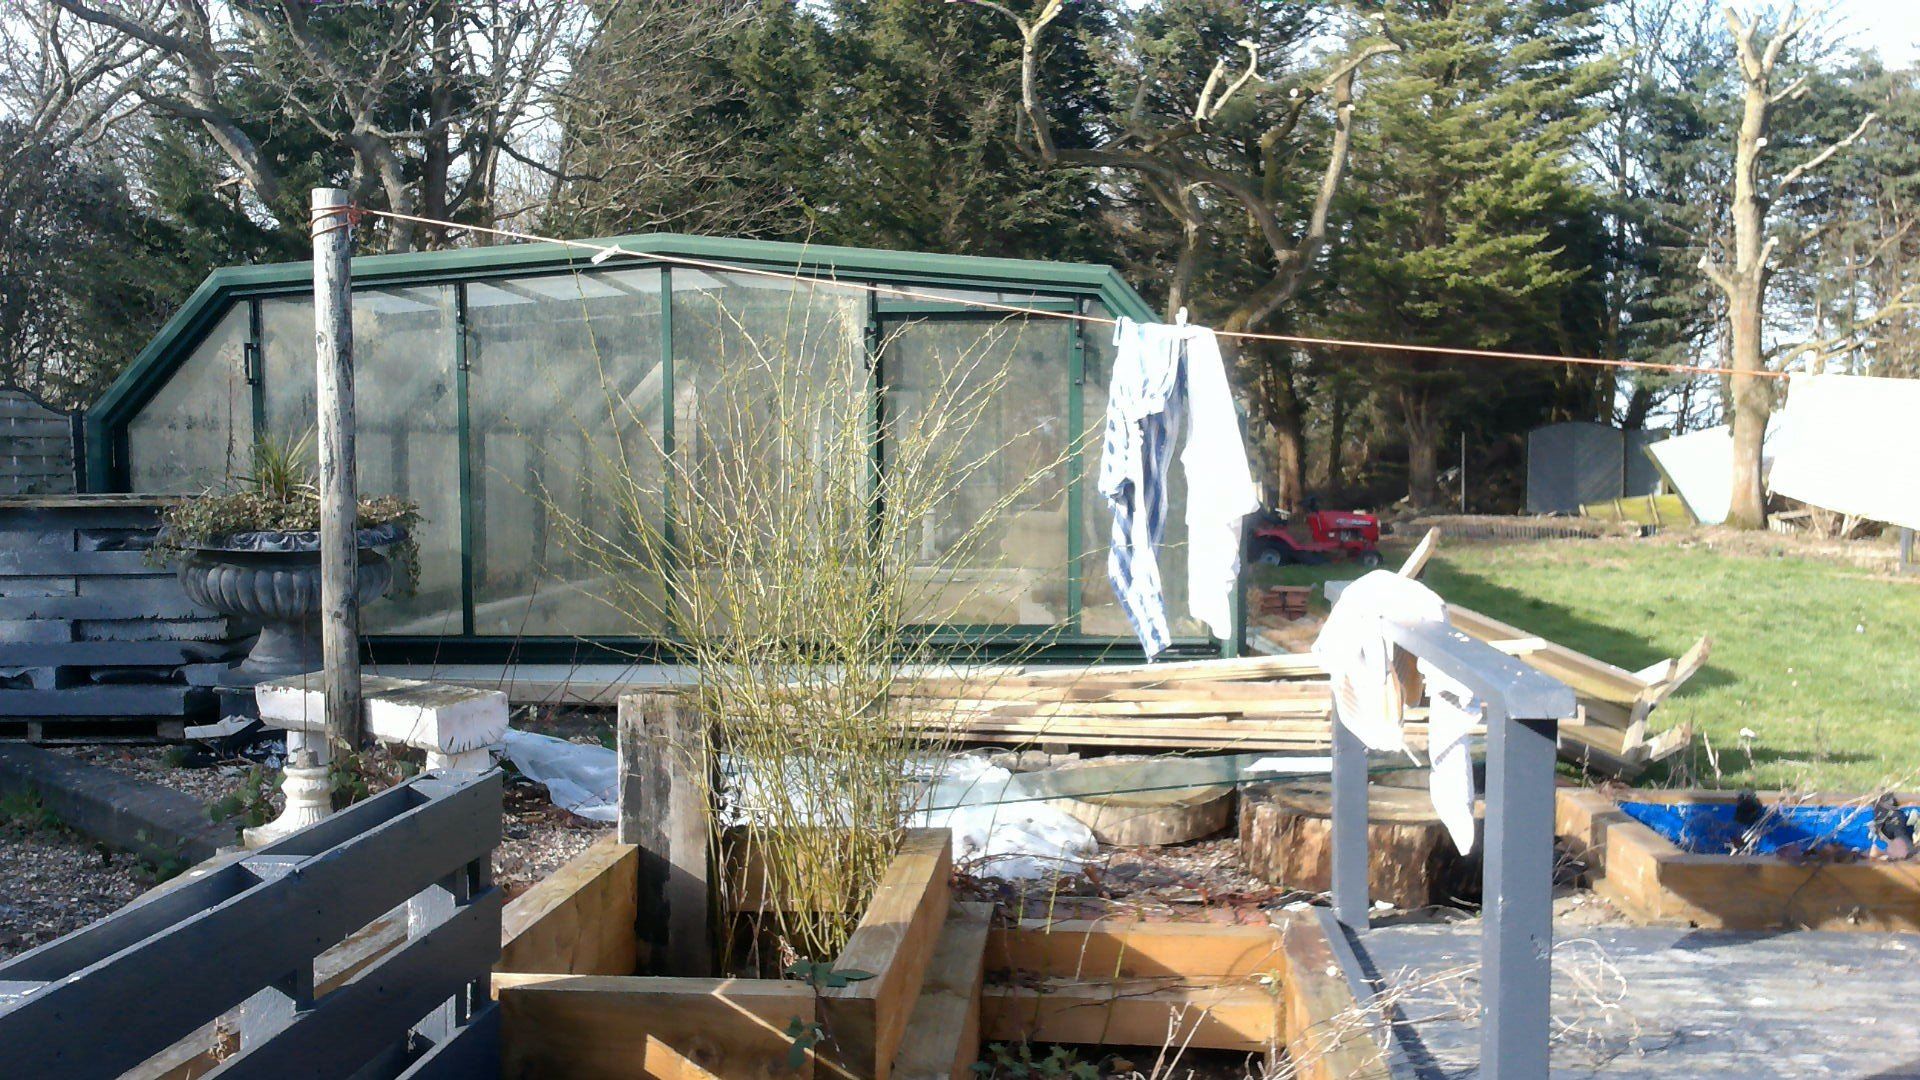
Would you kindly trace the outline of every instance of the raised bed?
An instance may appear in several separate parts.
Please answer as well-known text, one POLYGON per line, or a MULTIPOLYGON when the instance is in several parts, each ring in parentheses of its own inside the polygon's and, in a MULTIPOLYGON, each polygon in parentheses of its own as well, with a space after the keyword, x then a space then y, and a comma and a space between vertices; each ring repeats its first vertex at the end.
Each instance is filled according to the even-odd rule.
POLYGON ((794 980, 657 977, 612 971, 637 953, 628 877, 637 874, 638 859, 603 843, 515 902, 504 924, 519 931, 507 940, 493 986, 503 1009, 503 1076, 623 1077, 664 1075, 685 1061, 722 1077, 790 1073, 791 1023, 821 1024, 829 1034, 798 1069, 806 1077, 823 1061, 836 1076, 889 1077, 949 912, 950 836, 945 830, 911 830, 834 968, 866 972, 874 976, 840 988, 815 988, 794 980))
MULTIPOLYGON (((1866 859, 1842 862, 1820 857, 1796 859, 1773 854, 1705 854, 1688 851, 1628 814, 1612 797, 1591 788, 1561 788, 1556 798, 1556 830, 1590 866, 1593 888, 1633 918, 1644 923, 1741 930, 1790 929, 1920 931, 1920 862, 1866 859)), ((1641 794, 1660 803, 1732 803, 1737 795, 1726 791, 1684 790, 1641 794)), ((1823 805, 1857 804, 1858 800, 1833 799, 1823 805)))
POLYGON ((835 968, 874 972, 875 978, 820 992, 799 981, 644 976, 630 973, 640 950, 634 928, 638 847, 604 841, 510 904, 503 917, 505 941, 493 984, 503 1017, 503 1077, 659 1078, 804 1076, 967 1080, 985 1042, 1072 1043, 1098 1047, 1183 1046, 1257 1053, 1288 1061, 1297 1077, 1330 1078, 1381 1074, 1381 1053, 1346 981, 1321 921, 1309 915, 1258 927, 1126 920, 1031 922, 990 928, 991 906, 951 901, 947 833, 911 832, 835 968), (793 1023, 824 1025, 829 1037, 794 1070, 791 1062, 793 1023))

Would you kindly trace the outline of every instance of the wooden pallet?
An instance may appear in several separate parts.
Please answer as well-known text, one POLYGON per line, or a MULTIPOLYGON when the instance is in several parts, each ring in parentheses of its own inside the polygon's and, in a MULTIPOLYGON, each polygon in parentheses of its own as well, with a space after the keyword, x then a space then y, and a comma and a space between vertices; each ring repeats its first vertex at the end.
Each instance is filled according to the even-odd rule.
POLYGON ((92 718, 68 719, 0 719, 0 741, 23 741, 45 745, 123 744, 146 745, 181 741, 184 736, 185 720, 168 717, 132 717, 92 718))

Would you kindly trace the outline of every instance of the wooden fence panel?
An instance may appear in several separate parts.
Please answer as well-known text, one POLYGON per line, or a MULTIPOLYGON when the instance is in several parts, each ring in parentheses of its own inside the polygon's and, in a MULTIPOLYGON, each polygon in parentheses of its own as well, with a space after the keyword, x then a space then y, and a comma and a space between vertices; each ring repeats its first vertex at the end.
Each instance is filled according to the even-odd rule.
POLYGON ((52 408, 23 390, 0 386, 0 496, 31 494, 59 494, 76 492, 77 463, 74 415, 52 408))

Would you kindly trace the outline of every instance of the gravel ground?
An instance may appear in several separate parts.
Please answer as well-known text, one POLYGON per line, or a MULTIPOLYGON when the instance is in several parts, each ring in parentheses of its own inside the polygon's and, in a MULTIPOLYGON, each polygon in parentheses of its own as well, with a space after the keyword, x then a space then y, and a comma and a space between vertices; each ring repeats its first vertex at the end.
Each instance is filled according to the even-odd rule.
MULTIPOLYGON (((613 825, 581 818, 551 805, 544 788, 510 775, 505 799, 502 841, 495 853, 493 872, 510 899, 545 877, 613 829, 613 825)), ((193 768, 176 766, 179 754, 169 747, 98 746, 57 748, 60 753, 185 793, 209 806, 240 786, 251 764, 243 761, 193 768)), ((276 811, 281 800, 276 796, 273 801, 276 811)))
POLYGON ((495 879, 509 900, 546 877, 601 838, 611 834, 614 825, 581 818, 551 804, 543 786, 524 781, 511 783, 506 791, 502 841, 496 849, 493 860, 495 879))
POLYGON ((118 853, 105 853, 91 841, 58 826, 41 822, 23 807, 0 807, 0 961, 74 930, 121 907, 154 883, 150 873, 133 857, 118 853))
POLYGON ((179 791, 209 805, 233 790, 248 771, 251 763, 241 760, 199 768, 180 767, 175 763, 177 756, 184 748, 161 746, 101 746, 49 747, 51 751, 179 791))

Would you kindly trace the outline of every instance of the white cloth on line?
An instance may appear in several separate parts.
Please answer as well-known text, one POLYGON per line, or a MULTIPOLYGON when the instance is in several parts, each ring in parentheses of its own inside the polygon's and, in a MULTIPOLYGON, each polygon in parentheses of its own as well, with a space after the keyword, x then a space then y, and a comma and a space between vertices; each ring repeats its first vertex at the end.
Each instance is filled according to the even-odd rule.
POLYGON ((1170 455, 1184 425, 1188 434, 1180 459, 1187 486, 1185 518, 1188 529, 1188 603, 1190 613, 1223 640, 1233 634, 1232 597, 1239 569, 1241 519, 1259 506, 1216 335, 1204 327, 1136 323, 1122 317, 1115 330, 1116 353, 1110 383, 1103 455, 1098 486, 1114 514, 1108 568, 1115 590, 1149 658, 1171 643, 1157 553, 1164 534, 1170 455))
POLYGON ((1165 649, 1171 641, 1158 562, 1158 550, 1165 526, 1167 469, 1183 412, 1179 341, 1176 327, 1136 323, 1122 317, 1115 329, 1116 353, 1110 378, 1102 460, 1097 486, 1108 503, 1113 517, 1108 554, 1108 574, 1123 610, 1149 659, 1165 649))
POLYGON ((1234 634, 1232 600, 1240 569, 1243 517, 1259 508, 1258 493, 1250 474, 1239 423, 1217 338, 1211 330, 1189 327, 1186 357, 1189 411, 1188 438, 1180 455, 1187 484, 1185 517, 1188 528, 1188 598, 1191 615, 1209 627, 1216 638, 1227 639, 1234 634))
MULTIPOLYGON (((1336 719, 1373 751, 1405 751, 1404 702, 1389 686, 1394 677, 1395 647, 1386 633, 1387 624, 1447 623, 1446 605, 1436 593, 1417 581, 1386 570, 1374 570, 1343 589, 1313 647, 1331 677, 1336 719)), ((1430 798, 1459 850, 1469 852, 1473 847, 1475 798, 1469 737, 1482 712, 1468 689, 1424 663, 1419 666, 1429 697, 1430 798)))

